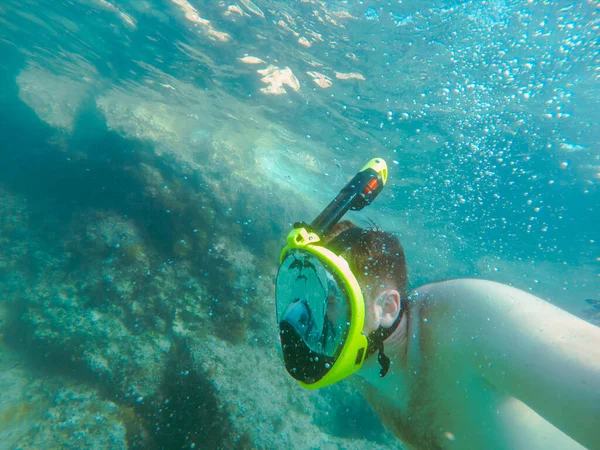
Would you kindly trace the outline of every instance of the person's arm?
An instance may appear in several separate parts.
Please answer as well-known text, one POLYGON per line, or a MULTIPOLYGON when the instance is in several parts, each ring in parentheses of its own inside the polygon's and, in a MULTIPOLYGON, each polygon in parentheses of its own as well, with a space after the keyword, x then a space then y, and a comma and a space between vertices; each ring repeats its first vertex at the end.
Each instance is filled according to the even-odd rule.
POLYGON ((430 284, 417 289, 418 295, 425 296, 423 303, 421 330, 436 340, 437 355, 432 357, 446 358, 457 352, 472 355, 474 369, 499 389, 520 400, 559 429, 589 449, 600 449, 600 329, 530 294, 502 284, 474 279, 463 279, 430 284))

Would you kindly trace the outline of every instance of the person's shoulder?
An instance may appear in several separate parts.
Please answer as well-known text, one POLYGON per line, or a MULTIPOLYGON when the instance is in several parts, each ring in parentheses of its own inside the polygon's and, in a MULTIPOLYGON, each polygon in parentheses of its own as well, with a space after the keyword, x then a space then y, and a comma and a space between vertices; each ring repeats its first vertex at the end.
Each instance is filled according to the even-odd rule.
POLYGON ((443 299, 450 299, 460 297, 481 297, 488 298, 490 294, 502 292, 506 294, 510 293, 523 292, 511 286, 493 281, 474 278, 458 278, 456 279, 448 279, 434 282, 423 285, 411 291, 408 298, 412 302, 430 302, 443 299))
POLYGON ((442 293, 459 289, 496 289, 503 288, 514 289, 511 286, 493 281, 475 278, 455 278, 453 279, 447 279, 434 282, 423 285, 411 291, 410 295, 420 295, 442 293))
POLYGON ((454 279, 447 279, 429 283, 418 287, 412 290, 408 296, 409 303, 418 304, 434 301, 443 297, 455 297, 457 292, 476 290, 482 291, 483 290, 497 288, 499 283, 473 278, 458 278, 454 279))
POLYGON ((471 311, 471 315, 476 311, 484 315, 493 312, 498 313, 498 308, 511 307, 520 304, 547 303, 528 293, 508 285, 492 281, 473 278, 458 278, 445 280, 427 284, 417 288, 408 295, 408 307, 418 315, 427 314, 445 315, 457 311, 471 311))

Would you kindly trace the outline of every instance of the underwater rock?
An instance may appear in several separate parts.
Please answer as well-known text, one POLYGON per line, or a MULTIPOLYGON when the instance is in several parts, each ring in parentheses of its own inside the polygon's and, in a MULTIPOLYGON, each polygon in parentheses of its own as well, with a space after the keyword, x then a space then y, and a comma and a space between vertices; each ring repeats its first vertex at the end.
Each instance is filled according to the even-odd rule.
POLYGON ((6 338, 12 345, 25 350, 30 346, 49 364, 63 364, 83 373, 87 371, 123 395, 152 395, 162 379, 162 367, 171 347, 167 337, 170 306, 160 288, 169 289, 169 283, 161 285, 161 276, 152 277, 152 289, 144 291, 150 278, 146 274, 150 266, 151 251, 145 247, 132 223, 112 216, 103 217, 92 214, 86 221, 80 216, 77 222, 84 225, 83 235, 75 228, 70 239, 62 244, 67 251, 61 255, 49 253, 41 257, 47 262, 37 268, 36 275, 16 290, 24 290, 23 299, 16 309, 19 313, 13 318, 6 338))
MULTIPOLYGON (((71 449, 88 448, 124 450, 128 448, 122 410, 115 403, 101 399, 93 388, 73 381, 62 376, 55 369, 41 368, 36 355, 19 352, 7 346, 0 339, 0 440, 2 448, 21 449, 58 448, 71 449)), ((0 303, 0 338, 10 331, 10 311, 6 303, 0 303)))
MULTIPOLYGON (((125 92, 116 89, 108 91, 97 100, 97 106, 105 114, 108 127, 128 139, 140 139, 154 144, 154 154, 169 160, 175 177, 178 172, 180 181, 187 172, 201 174, 206 183, 210 183, 212 196, 227 206, 240 209, 245 192, 257 192, 256 201, 265 203, 267 208, 248 209, 246 217, 269 217, 270 211, 279 210, 273 205, 280 205, 289 217, 298 212, 293 210, 297 205, 301 211, 309 208, 317 214, 315 202, 323 202, 335 195, 328 187, 331 176, 339 177, 340 185, 345 178, 338 173, 327 176, 324 163, 329 163, 334 156, 333 152, 261 117, 261 111, 232 99, 228 99, 231 114, 221 114, 224 107, 213 104, 214 100, 203 91, 173 80, 178 93, 175 98, 170 98, 170 94, 144 86, 125 92), (227 174, 227 183, 222 182, 222 174, 227 174), (296 198, 295 202, 286 202, 289 197, 296 198), (315 185, 321 186, 321 190, 315 193, 315 185), (286 189, 287 195, 282 195, 280 188, 286 189), (327 186, 327 192, 321 191, 327 186)), ((144 184, 147 189, 170 184, 160 182, 155 170, 144 168, 144 184)), ((160 192, 156 195, 169 196, 170 189, 160 192)), ((295 78, 294 86, 299 87, 299 82, 295 78)))
MULTIPOLYGON (((209 254, 218 254, 230 268, 220 276, 231 276, 230 280, 199 276, 184 260, 162 264, 135 222, 111 213, 95 212, 76 216, 60 247, 66 252, 61 256, 45 249, 44 263, 31 280, 22 304, 25 308, 12 324, 10 341, 23 352, 32 350, 42 367, 51 367, 59 373, 73 374, 115 394, 114 399, 120 404, 112 417, 110 404, 97 407, 108 424, 123 415, 127 428, 145 426, 147 435, 141 441, 160 443, 188 436, 201 442, 211 436, 214 448, 227 442, 273 448, 279 445, 308 446, 316 440, 322 448, 379 448, 372 441, 348 440, 326 434, 314 424, 314 416, 327 407, 324 400, 300 389, 283 371, 283 366, 273 363, 278 357, 275 341, 265 337, 274 336, 272 283, 275 267, 265 267, 259 252, 240 241, 231 242, 238 233, 224 234, 212 241, 209 254), (214 284, 229 284, 237 290, 224 287, 221 296, 214 292, 214 284), (282 420, 281 411, 289 409, 291 403, 293 420, 282 420), (247 389, 249 375, 258 380, 247 389), (178 427, 174 435, 170 430, 169 423, 178 427), (256 423, 269 424, 257 430, 256 423), (199 420, 186 420, 187 415, 199 420)), ((100 433, 84 418, 72 421, 61 411, 67 399, 72 399, 77 414, 97 399, 65 391, 59 395, 48 416, 44 416, 40 433, 21 441, 25 449, 57 439, 68 439, 59 433, 68 430, 74 443, 98 439, 97 448, 125 448, 117 441, 124 425, 115 422, 115 436, 100 433), (53 420, 60 425, 55 431, 52 427, 53 420)), ((257 246, 270 248, 274 258, 279 248, 260 241, 257 246)), ((183 259, 194 258, 190 252, 183 259)), ((181 195, 172 184, 176 196, 181 195)))
POLYGON ((121 416, 121 409, 111 401, 100 400, 87 386, 76 388, 61 388, 52 396, 51 401, 43 415, 36 422, 31 431, 21 438, 15 448, 19 450, 46 448, 76 449, 87 448, 114 450, 130 448, 128 444, 126 435, 127 431, 121 416))
POLYGON ((0 439, 2 448, 21 449, 57 448, 68 449, 90 448, 111 450, 128 449, 125 424, 122 419, 122 411, 115 403, 101 399, 90 387, 75 383, 56 375, 48 378, 48 374, 29 369, 23 361, 22 355, 1 345, 0 350, 0 439))
POLYGON ((326 401, 317 393, 307 391, 299 387, 285 372, 283 365, 273 363, 281 360, 273 341, 262 343, 257 340, 239 345, 234 345, 210 338, 204 340, 190 339, 189 346, 194 370, 208 375, 217 395, 219 409, 227 413, 231 430, 236 442, 247 442, 247 448, 305 448, 384 449, 403 448, 395 441, 378 443, 359 438, 349 439, 327 434, 315 424, 314 416, 320 411, 331 409, 326 401))
POLYGON ((64 63, 55 73, 32 62, 19 73, 16 80, 19 88, 19 96, 21 100, 34 110, 41 119, 50 125, 69 132, 73 131, 74 122, 79 109, 82 104, 88 97, 93 88, 97 74, 95 68, 79 58, 73 57, 72 62, 65 58, 64 63), (80 74, 79 80, 75 81, 72 77, 62 74, 68 70, 73 70, 80 74))

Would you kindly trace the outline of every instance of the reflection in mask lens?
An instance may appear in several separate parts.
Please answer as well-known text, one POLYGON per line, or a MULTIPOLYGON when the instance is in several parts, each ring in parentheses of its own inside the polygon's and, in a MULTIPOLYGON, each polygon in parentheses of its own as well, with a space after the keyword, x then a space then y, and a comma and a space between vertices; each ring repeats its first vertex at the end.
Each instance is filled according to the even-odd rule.
POLYGON ((343 343, 347 333, 349 316, 348 305, 342 286, 336 278, 316 256, 298 249, 289 251, 278 272, 276 289, 278 322, 285 321, 296 331, 312 351, 328 356, 334 356, 343 343))

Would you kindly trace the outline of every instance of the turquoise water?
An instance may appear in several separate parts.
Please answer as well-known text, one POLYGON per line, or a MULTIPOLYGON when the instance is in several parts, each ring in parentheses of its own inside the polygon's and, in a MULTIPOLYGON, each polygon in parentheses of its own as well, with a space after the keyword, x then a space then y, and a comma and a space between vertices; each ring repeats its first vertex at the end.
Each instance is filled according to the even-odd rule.
POLYGON ((391 181, 372 207, 352 218, 365 225, 371 221, 398 234, 406 250, 411 287, 446 278, 469 276, 501 281, 529 291, 593 323, 600 323, 600 314, 588 300, 600 299, 598 201, 600 130, 600 11, 596 2, 457 1, 343 2, 135 0, 5 1, 0 5, 0 331, 0 439, 5 448, 401 448, 360 398, 345 383, 313 394, 301 391, 286 375, 277 350, 273 283, 278 253, 292 222, 312 219, 364 162, 376 156, 387 159, 391 181))

